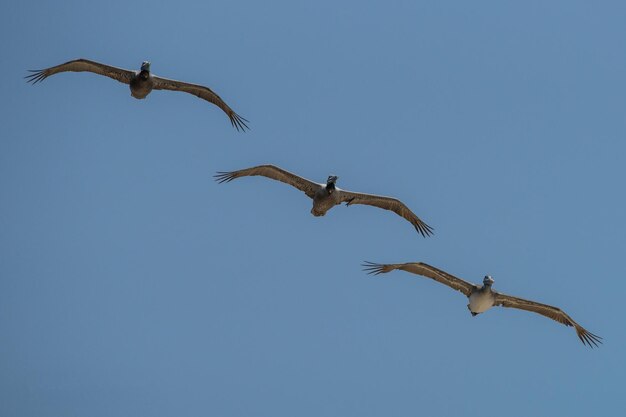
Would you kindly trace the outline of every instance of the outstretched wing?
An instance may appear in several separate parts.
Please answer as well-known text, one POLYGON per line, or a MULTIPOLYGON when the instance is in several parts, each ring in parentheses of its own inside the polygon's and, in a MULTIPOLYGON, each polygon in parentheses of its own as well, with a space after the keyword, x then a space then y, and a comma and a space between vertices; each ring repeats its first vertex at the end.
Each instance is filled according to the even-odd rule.
POLYGON ((479 288, 475 285, 432 266, 421 262, 397 264, 379 264, 365 261, 363 265, 364 270, 371 274, 377 275, 399 269, 432 279, 464 294, 469 297, 473 290, 479 288))
POLYGON ((559 308, 544 304, 528 300, 499 293, 495 293, 495 304, 500 306, 520 309, 540 314, 565 325, 574 327, 580 340, 586 345, 590 347, 598 346, 601 342, 602 338, 589 332, 573 320, 572 318, 559 308))
POLYGON ((354 204, 362 204, 369 205, 392 211, 410 222, 421 235, 425 237, 433 234, 433 228, 428 225, 413 213, 406 205, 396 198, 361 193, 357 193, 344 190, 340 190, 342 202, 346 202, 348 206, 354 204))
POLYGON ((153 84, 153 88, 159 90, 163 90, 180 91, 192 94, 198 97, 216 105, 226 113, 230 120, 232 125, 238 130, 244 131, 249 128, 247 124, 248 120, 240 116, 231 109, 217 94, 207 87, 200 85, 152 76, 153 84))
POLYGON ((273 165, 263 165, 231 172, 219 172, 214 176, 219 183, 229 182, 234 179, 246 176, 264 176, 290 185, 302 191, 312 199, 315 195, 316 191, 320 189, 322 185, 318 184, 299 176, 282 169, 273 165))
POLYGON ((63 72, 90 72, 109 77, 125 84, 129 84, 136 72, 103 64, 93 61, 85 59, 78 59, 59 65, 41 70, 29 70, 32 74, 25 77, 27 81, 35 84, 44 80, 48 77, 55 74, 63 72))

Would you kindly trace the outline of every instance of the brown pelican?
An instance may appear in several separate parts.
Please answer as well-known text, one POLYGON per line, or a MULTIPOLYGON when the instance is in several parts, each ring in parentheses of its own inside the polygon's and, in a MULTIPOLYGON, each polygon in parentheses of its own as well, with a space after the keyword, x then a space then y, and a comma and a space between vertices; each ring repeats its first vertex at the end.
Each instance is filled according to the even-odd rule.
POLYGON ((210 89, 204 86, 167 79, 152 75, 150 71, 150 62, 144 61, 141 66, 140 71, 133 71, 119 68, 84 59, 77 59, 60 65, 41 70, 30 70, 31 74, 25 77, 27 81, 35 84, 42 81, 52 75, 63 72, 90 72, 103 75, 129 85, 133 98, 144 99, 153 89, 179 91, 189 93, 216 105, 227 114, 233 126, 238 130, 249 129, 246 123, 248 121, 234 112, 219 96, 210 89))
POLYGON ((363 266, 368 273, 376 275, 398 269, 406 271, 432 279, 462 293, 469 298, 468 308, 474 317, 494 306, 510 307, 538 313, 565 325, 574 327, 580 340, 590 347, 598 346, 602 338, 587 331, 562 310, 556 307, 499 293, 492 290, 493 279, 489 276, 484 277, 482 287, 463 280, 436 268, 421 262, 398 264, 380 264, 365 262, 363 266))
POLYGON ((254 167, 231 172, 218 172, 215 178, 219 183, 228 182, 244 176, 262 176, 286 183, 302 191, 309 197, 313 199, 313 206, 311 213, 315 216, 324 216, 328 210, 337 205, 344 203, 348 206, 354 204, 365 204, 393 211, 407 220, 425 237, 432 234, 433 229, 421 220, 405 205, 400 201, 393 198, 347 191, 336 187, 337 176, 329 175, 326 184, 316 183, 296 175, 273 165, 262 165, 254 167))

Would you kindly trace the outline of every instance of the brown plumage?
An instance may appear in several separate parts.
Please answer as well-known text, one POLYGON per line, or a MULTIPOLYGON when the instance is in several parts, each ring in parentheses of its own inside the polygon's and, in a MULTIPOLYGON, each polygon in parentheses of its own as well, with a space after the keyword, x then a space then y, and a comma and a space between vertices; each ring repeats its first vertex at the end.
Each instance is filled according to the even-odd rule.
POLYGON ((263 165, 231 172, 218 172, 215 176, 217 183, 223 183, 232 181, 232 180, 246 176, 262 176, 279 181, 297 188, 311 198, 314 198, 316 192, 322 185, 309 180, 273 165, 263 165))
POLYGON ((528 300, 499 293, 495 293, 495 305, 504 307, 515 308, 540 314, 567 326, 571 326, 575 328, 577 335, 582 342, 590 347, 597 346, 602 343, 602 338, 586 330, 576 322, 567 314, 559 308, 552 306, 528 300))
POLYGON ((133 71, 115 67, 85 59, 79 59, 42 70, 31 70, 32 74, 25 77, 27 81, 35 84, 44 80, 51 75, 63 72, 90 72, 108 77, 130 86, 132 96, 139 99, 145 98, 153 89, 162 90, 180 91, 192 94, 217 106, 227 114, 233 127, 242 131, 248 130, 247 120, 236 113, 214 92, 207 87, 200 85, 162 78, 151 74, 149 61, 143 63, 140 71, 133 71))
POLYGON ((302 191, 313 200, 312 214, 316 216, 322 216, 335 205, 346 203, 346 205, 361 204, 373 206, 392 211, 410 222, 419 233, 425 237, 433 234, 433 229, 416 216, 405 204, 395 198, 347 191, 336 187, 337 176, 329 176, 326 184, 316 183, 272 165, 263 165, 231 172, 218 172, 215 178, 219 183, 228 182, 234 179, 246 176, 262 176, 288 184, 302 191))
POLYGON ((462 293, 468 298, 474 290, 479 287, 473 284, 452 275, 448 273, 425 263, 419 262, 399 264, 379 264, 366 261, 363 265, 365 270, 370 274, 377 275, 390 272, 397 269, 405 271, 432 279, 462 293))
POLYGON ((366 262, 362 265, 367 273, 376 275, 390 272, 397 269, 402 270, 430 278, 462 293, 470 299, 468 306, 473 315, 479 314, 492 306, 500 306, 520 309, 540 314, 567 326, 573 326, 580 340, 589 347, 596 347, 602 343, 602 338, 588 331, 581 326, 562 310, 556 307, 500 293, 492 290, 490 285, 494 281, 489 277, 485 277, 484 286, 479 286, 468 282, 427 264, 421 262, 397 264, 381 264, 366 262), (474 301, 482 310, 472 311, 474 301))

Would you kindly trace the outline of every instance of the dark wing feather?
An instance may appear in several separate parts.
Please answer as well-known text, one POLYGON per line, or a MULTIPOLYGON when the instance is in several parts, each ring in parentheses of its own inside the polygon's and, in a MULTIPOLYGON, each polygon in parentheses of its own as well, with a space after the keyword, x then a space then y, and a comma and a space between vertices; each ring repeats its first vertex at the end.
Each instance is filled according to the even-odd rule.
POLYGON ((248 120, 240 116, 231 109, 217 94, 207 87, 200 85, 194 84, 153 76, 153 88, 159 90, 163 90, 180 91, 192 94, 198 97, 216 105, 226 113, 230 120, 232 125, 238 130, 244 131, 249 128, 247 124, 248 120))
POLYGON ((392 211, 409 221, 421 235, 425 237, 433 234, 433 228, 428 225, 419 218, 403 203, 399 200, 395 198, 381 196, 368 194, 351 192, 340 189, 342 202, 346 202, 348 206, 354 204, 362 204, 369 205, 392 211))
POLYGON ((573 320, 572 318, 559 308, 544 304, 500 293, 496 293, 495 305, 519 309, 537 313, 556 321, 567 326, 573 326, 576 330, 579 339, 586 345, 590 347, 597 347, 601 342, 602 338, 589 332, 573 320))
POLYGON ((424 263, 419 262, 415 263, 393 264, 379 264, 370 262, 366 262, 362 265, 369 274, 377 275, 383 273, 387 273, 393 270, 402 270, 426 277, 430 278, 449 287, 462 293, 468 297, 478 287, 475 285, 439 269, 424 263))
POLYGON ((135 73, 134 71, 127 70, 84 59, 77 59, 60 65, 41 70, 30 70, 31 74, 25 77, 27 81, 35 84, 42 81, 52 75, 63 72, 90 72, 109 77, 125 84, 129 84, 135 73))
POLYGON ((230 172, 219 172, 214 176, 219 183, 228 182, 232 181, 234 179, 246 176, 262 176, 288 184, 302 191, 312 199, 317 191, 323 186, 294 174, 273 165, 263 165, 254 167, 230 172))

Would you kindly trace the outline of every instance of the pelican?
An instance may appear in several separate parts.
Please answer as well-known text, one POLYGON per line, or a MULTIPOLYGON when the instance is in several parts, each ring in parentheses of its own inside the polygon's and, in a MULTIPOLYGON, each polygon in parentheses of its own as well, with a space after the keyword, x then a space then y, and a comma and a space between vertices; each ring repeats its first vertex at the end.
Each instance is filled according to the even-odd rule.
POLYGON ((491 289, 494 281, 490 275, 484 277, 482 286, 478 286, 422 262, 398 264, 381 264, 366 262, 362 265, 369 274, 376 275, 389 272, 397 269, 406 271, 432 279, 464 294, 469 300, 468 308, 472 315, 475 316, 486 311, 494 306, 510 307, 538 313, 567 326, 573 326, 582 343, 592 348, 600 343, 602 338, 587 331, 562 310, 556 307, 499 293, 491 289))
POLYGON ((216 105, 227 114, 233 127, 242 131, 249 129, 246 123, 248 121, 234 112, 217 94, 207 87, 174 80, 167 79, 152 75, 150 71, 150 62, 144 60, 139 71, 132 71, 111 66, 85 59, 77 59, 56 66, 41 70, 30 70, 31 74, 26 76, 27 81, 35 84, 44 80, 51 75, 63 72, 90 72, 109 77, 130 86, 131 96, 137 99, 144 99, 153 89, 162 90, 180 91, 189 93, 216 105))
POLYGON ((338 177, 334 175, 329 175, 326 184, 316 183, 289 172, 273 165, 263 165, 231 172, 219 172, 215 175, 216 181, 220 183, 229 182, 237 178, 248 176, 262 176, 288 184, 300 190, 313 200, 313 206, 311 212, 314 216, 324 216, 329 209, 344 202, 348 206, 355 204, 363 204, 377 207, 392 211, 409 221, 421 235, 425 237, 432 234, 433 229, 421 220, 405 205, 395 198, 352 192, 340 189, 336 185, 338 177))

